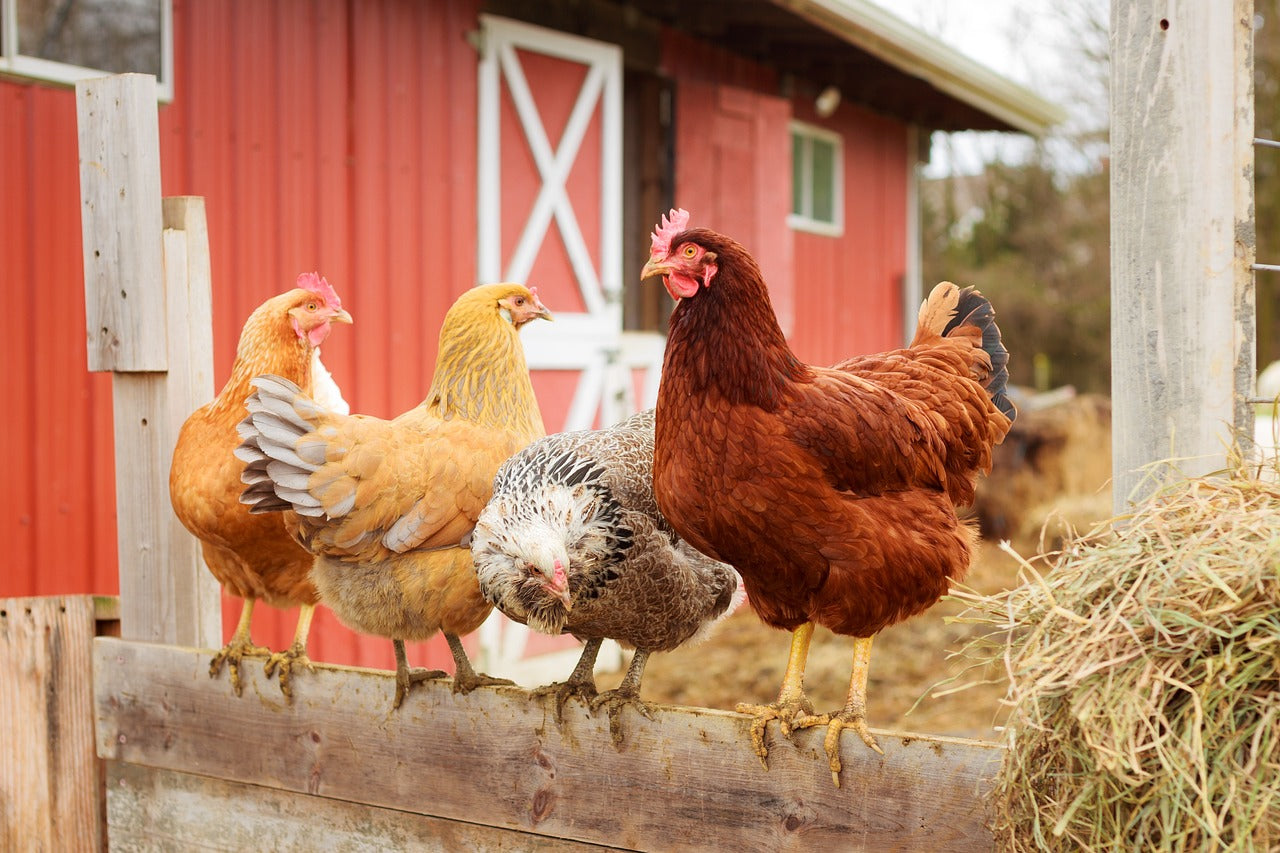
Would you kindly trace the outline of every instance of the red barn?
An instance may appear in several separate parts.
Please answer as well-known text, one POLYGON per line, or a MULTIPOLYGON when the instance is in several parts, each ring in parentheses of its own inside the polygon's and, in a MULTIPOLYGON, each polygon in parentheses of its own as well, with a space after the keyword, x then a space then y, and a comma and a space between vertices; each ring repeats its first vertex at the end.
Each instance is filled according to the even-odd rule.
MULTIPOLYGON (((718 0, 693 4, 659 0, 290 0, 286 2, 146 0, 68 7, 38 0, 0 2, 0 165, 0 268, 6 300, 0 344, 9 407, 2 423, 10 473, 0 497, 0 524, 12 549, 0 581, 0 597, 117 591, 110 379, 87 371, 74 79, 132 70, 158 74, 163 194, 205 196, 212 253, 216 387, 226 379, 242 321, 261 300, 290 286, 300 271, 319 270, 337 286, 358 325, 337 330, 324 349, 327 364, 355 410, 389 417, 419 402, 429 382, 440 319, 458 293, 478 282, 510 278, 536 284, 558 321, 525 337, 548 429, 597 424, 653 401, 669 304, 660 285, 637 282, 653 221, 673 204, 690 209, 694 222, 732 234, 760 259, 781 319, 802 359, 821 362, 899 344, 920 291, 914 173, 932 130, 991 129, 1038 133, 1061 116, 1055 107, 912 29, 866 0, 718 0)), ((310 651, 320 661, 390 666, 390 644, 351 634, 321 608, 310 651)), ((261 607, 254 638, 278 648, 288 644, 293 619, 261 607)), ((417 664, 441 665, 449 655, 434 647, 411 652, 417 664)))

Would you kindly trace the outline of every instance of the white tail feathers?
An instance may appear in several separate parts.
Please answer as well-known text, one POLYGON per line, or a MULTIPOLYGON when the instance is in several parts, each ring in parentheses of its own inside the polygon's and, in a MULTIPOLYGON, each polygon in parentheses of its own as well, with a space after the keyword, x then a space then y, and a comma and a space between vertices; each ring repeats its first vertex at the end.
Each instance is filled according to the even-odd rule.
POLYGON ((960 288, 952 282, 944 281, 936 285, 922 303, 918 316, 916 336, 917 341, 924 331, 939 336, 954 316, 960 297, 960 288))

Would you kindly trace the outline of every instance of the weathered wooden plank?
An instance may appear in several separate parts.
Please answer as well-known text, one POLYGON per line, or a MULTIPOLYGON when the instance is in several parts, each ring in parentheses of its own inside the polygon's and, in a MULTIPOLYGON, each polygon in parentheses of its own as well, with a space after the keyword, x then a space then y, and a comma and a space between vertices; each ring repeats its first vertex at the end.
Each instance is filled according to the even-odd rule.
POLYGON ((167 358, 170 370, 159 373, 114 373, 113 402, 116 458, 117 530, 120 565, 121 635, 132 638, 200 646, 221 645, 219 586, 203 564, 198 542, 186 531, 171 510, 167 489, 172 453, 181 424, 190 413, 213 397, 211 311, 208 238, 201 199, 177 198, 164 200, 168 227, 163 230, 165 322, 170 331, 167 358))
POLYGON ((95 751, 91 673, 91 647, 95 626, 93 598, 88 596, 0 599, 0 745, 0 850, 96 851, 102 847, 102 788, 95 751))
POLYGON ((160 177, 157 93, 153 75, 125 74, 77 82, 76 88, 89 371, 158 371, 166 369, 165 298, 162 283, 160 177))
MULTIPOLYGON (((163 398, 167 406, 159 483, 167 486, 162 496, 168 548, 160 560, 171 588, 165 600, 172 604, 174 625, 165 627, 157 639, 192 646, 221 646, 221 598, 219 585, 205 566, 198 541, 185 529, 169 507, 167 487, 172 452, 181 425, 191 413, 214 397, 213 363, 211 263, 204 200, 199 197, 172 197, 163 199, 165 279, 167 302, 167 320, 170 336, 168 357, 170 368, 163 380, 163 398)), ((156 589, 151 579, 143 579, 144 589, 156 589)))
POLYGON ((1253 218, 1253 0, 1172 0, 1162 3, 1114 0, 1111 24, 1111 214, 1113 461, 1115 510, 1123 513, 1150 463, 1177 457, 1182 471, 1194 476, 1224 469, 1233 435, 1252 436, 1252 410, 1246 401, 1253 389, 1255 321, 1252 265, 1256 242, 1253 218))
POLYGON ((351 803, 339 800, 119 762, 108 762, 107 807, 112 849, 134 853, 161 853, 165 851, 270 851, 339 850, 348 853, 381 853, 385 851, 538 851, 568 851, 572 853, 617 849, 351 803))
POLYGON ((277 687, 252 666, 245 671, 244 697, 236 699, 225 682, 208 678, 208 651, 98 638, 95 649, 95 688, 99 755, 105 758, 389 809, 597 844, 637 849, 918 850, 978 851, 992 848, 981 799, 1001 757, 1000 748, 977 742, 881 732, 882 758, 846 736, 842 789, 832 785, 818 730, 800 733, 793 746, 771 730, 771 770, 765 772, 750 749, 746 716, 702 709, 660 708, 652 721, 625 710, 626 743, 620 752, 612 746, 606 720, 590 717, 578 703, 569 703, 563 730, 557 728, 552 707, 517 688, 483 689, 455 696, 445 684, 428 684, 414 691, 398 713, 388 713, 393 682, 387 673, 319 665, 296 681, 294 705, 283 705, 277 687))

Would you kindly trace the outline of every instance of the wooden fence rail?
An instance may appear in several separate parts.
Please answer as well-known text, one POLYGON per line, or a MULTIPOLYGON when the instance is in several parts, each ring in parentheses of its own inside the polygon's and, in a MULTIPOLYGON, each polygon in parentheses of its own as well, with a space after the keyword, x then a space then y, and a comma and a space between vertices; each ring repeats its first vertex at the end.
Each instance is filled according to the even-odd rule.
POLYGON ((456 696, 446 683, 428 683, 414 690, 398 712, 389 712, 394 680, 386 672, 320 665, 296 679, 294 704, 284 705, 276 685, 248 666, 242 699, 208 675, 209 651, 100 638, 94 652, 98 754, 112 761, 108 797, 113 842, 161 832, 166 843, 193 849, 265 849, 285 838, 302 850, 323 839, 360 839, 358 848, 525 849, 552 842, 637 850, 914 850, 979 851, 993 847, 984 823, 983 795, 1003 753, 997 746, 971 741, 880 732, 885 757, 876 756, 850 735, 844 740, 842 788, 833 787, 822 746, 823 730, 809 730, 788 743, 771 728, 770 770, 765 772, 749 745, 747 716, 714 710, 661 707, 652 721, 624 710, 625 743, 615 749, 604 717, 592 717, 576 700, 567 706, 563 729, 557 725, 553 706, 519 688, 487 688, 456 696))

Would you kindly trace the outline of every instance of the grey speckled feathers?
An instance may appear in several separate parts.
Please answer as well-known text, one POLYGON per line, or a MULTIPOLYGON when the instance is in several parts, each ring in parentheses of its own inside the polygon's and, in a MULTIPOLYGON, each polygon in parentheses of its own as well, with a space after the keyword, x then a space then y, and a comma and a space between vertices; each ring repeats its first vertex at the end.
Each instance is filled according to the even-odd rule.
POLYGON ((648 652, 670 650, 700 635, 736 607, 743 597, 740 579, 730 566, 710 559, 679 539, 659 511, 652 490, 654 415, 649 410, 607 429, 556 434, 538 440, 506 461, 497 472, 492 499, 481 513, 472 538, 473 557, 483 594, 507 616, 545 634, 568 632, 588 643, 583 662, 570 680, 571 692, 595 696, 587 658, 593 662, 600 639, 614 639, 637 648, 637 658, 622 689, 634 701, 648 652))

